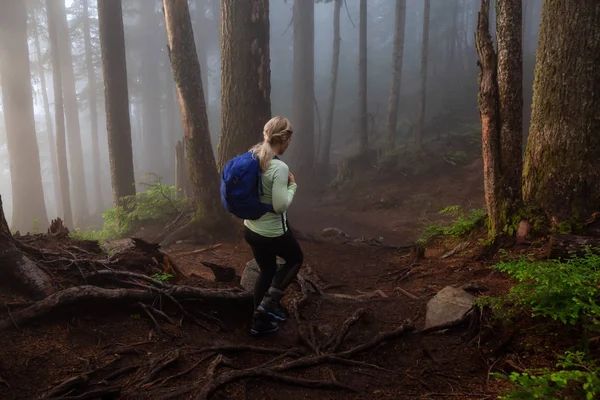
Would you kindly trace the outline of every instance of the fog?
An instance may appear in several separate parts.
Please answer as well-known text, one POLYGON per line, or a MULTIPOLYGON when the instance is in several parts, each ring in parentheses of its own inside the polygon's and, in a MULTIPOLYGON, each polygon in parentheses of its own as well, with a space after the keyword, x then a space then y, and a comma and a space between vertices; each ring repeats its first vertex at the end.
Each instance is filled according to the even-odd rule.
MULTIPOLYGON (((135 177, 138 182, 148 173, 158 174, 164 183, 175 184, 175 143, 184 137, 168 54, 165 24, 160 0, 123 0, 129 96, 135 177)), ((425 136, 455 130, 458 122, 477 119, 477 56, 474 46, 474 33, 480 0, 432 0, 431 5, 424 128, 425 136)), ((88 210, 79 216, 81 227, 99 222, 101 213, 112 206, 111 185, 104 105, 104 89, 96 1, 88 0, 90 47, 96 84, 93 96, 96 102, 98 143, 98 165, 94 165, 95 149, 93 145, 90 105, 90 85, 86 52, 83 0, 65 0, 77 100, 83 166, 75 165, 72 151, 67 151, 71 184, 71 203, 80 204, 72 171, 83 168, 88 210), (95 169, 99 170, 100 183, 96 182, 95 169)), ((50 111, 51 129, 55 129, 53 74, 45 1, 27 0, 27 41, 29 48, 29 68, 2 51, 3 63, 23 72, 30 68, 34 118, 44 195, 48 220, 62 215, 55 194, 58 183, 53 172, 52 157, 44 99, 47 95, 50 111), (36 35, 40 45, 41 59, 36 55, 36 35), (43 71, 46 89, 44 94, 40 71, 43 71)), ((342 5, 340 19, 341 44, 330 162, 333 167, 341 158, 358 150, 359 81, 359 0, 347 0, 342 5)), ((395 13, 395 0, 369 0, 367 11, 367 64, 369 141, 372 148, 383 148, 392 73, 395 13)), ((190 0, 189 5, 205 88, 212 143, 216 151, 220 129, 221 89, 219 13, 217 0, 190 0)), ((407 0, 397 137, 399 147, 411 142, 417 118, 421 68, 423 28, 423 0, 407 0)), ((270 5, 270 51, 272 115, 293 116, 293 1, 271 0, 270 5)), ((316 147, 321 146, 331 78, 334 2, 317 2, 314 11, 314 94, 316 147)), ((3 106, 0 110, 0 190, 7 218, 12 229, 32 230, 37 216, 31 209, 29 222, 13 221, 13 177, 29 176, 14 162, 31 154, 9 153, 3 106)), ((524 0, 524 125, 528 126, 541 0, 524 0)), ((4 43, 19 41, 19 32, 6 25, 1 31, 4 43)), ((3 85, 2 106, 8 104, 3 85)), ((73 135, 67 126, 67 142, 73 135)), ((69 48, 63 37, 60 47, 69 48)), ((26 113, 20 117, 25 124, 26 113)), ((28 192, 25 197, 36 196, 28 192)))

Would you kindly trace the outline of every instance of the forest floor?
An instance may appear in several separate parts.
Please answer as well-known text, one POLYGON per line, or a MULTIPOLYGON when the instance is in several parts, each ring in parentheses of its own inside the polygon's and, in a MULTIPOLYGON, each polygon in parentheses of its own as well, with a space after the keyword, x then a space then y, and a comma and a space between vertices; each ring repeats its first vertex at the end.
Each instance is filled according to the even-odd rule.
MULTIPOLYGON (((276 335, 258 338, 248 335, 252 309, 222 306, 210 309, 198 302, 191 307, 211 314, 197 325, 186 314, 180 327, 177 307, 165 308, 176 324, 170 324, 158 317, 156 325, 138 305, 129 306, 118 303, 83 305, 28 324, 0 330, 0 399, 34 399, 38 398, 85 399, 192 399, 227 374, 261 366, 215 389, 213 399, 443 399, 493 399, 505 389, 505 383, 490 376, 492 370, 504 370, 507 352, 515 353, 516 364, 547 366, 551 359, 546 351, 524 351, 526 342, 541 350, 556 337, 542 329, 533 334, 527 330, 482 334, 485 324, 476 318, 465 324, 443 332, 419 333, 424 324, 427 303, 442 287, 470 285, 486 295, 505 294, 511 284, 509 278, 488 268, 495 260, 474 237, 466 249, 450 257, 442 258, 457 242, 427 245, 424 258, 415 262, 403 246, 414 243, 423 227, 440 219, 439 210, 456 203, 467 209, 483 207, 481 160, 476 159, 464 166, 442 164, 426 178, 405 176, 379 178, 374 174, 341 189, 312 198, 299 193, 289 217, 295 229, 319 238, 323 229, 333 227, 344 231, 351 239, 321 240, 300 240, 305 254, 304 275, 317 283, 323 294, 309 293, 299 310, 301 326, 291 317, 276 335), (288 371, 284 363, 300 359, 311 362, 288 371), (396 330, 412 321, 416 332, 396 330), (393 331, 386 339, 377 341, 379 333, 393 331), (332 337, 340 340, 339 345, 325 346, 332 337), (351 326, 346 337, 338 336, 346 326, 351 326), (373 346, 356 347, 374 340, 373 346), (346 321, 355 314, 358 321, 346 321)), ((165 249, 186 276, 169 283, 209 288, 237 286, 239 279, 231 283, 215 283, 213 273, 201 263, 207 262, 234 267, 239 276, 252 255, 240 238, 195 255, 182 254, 204 246, 181 242, 165 249)), ((81 282, 80 272, 87 259, 105 259, 109 257, 83 242, 65 238, 57 240, 42 235, 23 239, 29 246, 46 251, 71 255, 68 260, 48 261, 43 265, 55 275, 58 286, 68 287, 81 282)), ((9 322, 23 300, 13 293, 1 293, 1 300, 7 304, 0 316, 9 322)), ((288 289, 287 306, 300 296, 297 284, 288 289)))

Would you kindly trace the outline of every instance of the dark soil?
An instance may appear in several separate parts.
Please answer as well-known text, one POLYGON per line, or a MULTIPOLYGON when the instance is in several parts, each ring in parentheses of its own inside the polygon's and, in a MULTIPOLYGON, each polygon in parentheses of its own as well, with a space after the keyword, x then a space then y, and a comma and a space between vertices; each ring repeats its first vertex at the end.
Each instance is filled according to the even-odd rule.
MULTIPOLYGON (((290 319, 278 334, 262 338, 249 337, 251 310, 227 308, 209 310, 200 303, 185 307, 211 313, 223 321, 225 329, 209 331, 184 318, 181 328, 159 320, 163 335, 158 335, 153 324, 139 307, 132 305, 104 307, 100 305, 67 312, 22 327, 0 331, 0 377, 0 399, 35 399, 67 379, 103 367, 81 379, 82 385, 73 387, 72 397, 96 388, 116 387, 121 393, 97 398, 158 399, 170 392, 177 399, 194 399, 208 380, 207 372, 218 353, 193 353, 199 348, 223 344, 244 344, 273 348, 299 347, 296 322, 290 319), (177 360, 149 378, 149 373, 159 363, 177 355, 177 360), (198 363, 189 373, 160 384, 161 379, 185 370, 198 363), (191 389, 187 394, 175 395, 179 389, 191 389)), ((386 297, 365 301, 331 301, 311 293, 308 303, 300 309, 303 327, 314 326, 317 337, 336 333, 344 321, 361 307, 367 313, 352 329, 342 345, 342 350, 370 340, 380 332, 393 330, 410 318, 419 330, 423 326, 427 301, 444 286, 477 283, 489 294, 504 293, 510 285, 506 277, 491 271, 485 257, 479 257, 485 252, 474 238, 466 252, 444 259, 439 257, 452 247, 438 245, 429 247, 423 260, 411 262, 408 252, 382 246, 324 241, 317 243, 302 240, 306 263, 304 269, 319 277, 326 292, 354 295, 381 290, 386 297), (397 286, 419 298, 415 300, 397 291, 397 286)), ((258 378, 232 383, 220 388, 212 398, 233 399, 432 399, 494 399, 501 388, 489 374, 504 346, 512 343, 510 329, 483 336, 481 321, 472 321, 464 326, 441 333, 405 335, 386 342, 354 358, 385 369, 327 363, 317 366, 288 372, 289 376, 335 381, 353 387, 357 392, 305 388, 258 378)), ((323 228, 334 227, 344 230, 350 237, 384 238, 384 244, 403 245, 413 243, 423 225, 438 219, 437 210, 452 204, 482 206, 480 160, 466 167, 448 167, 429 179, 401 178, 391 184, 389 178, 367 178, 368 183, 311 201, 300 196, 291 215, 294 228, 318 235, 323 228)), ((201 254, 184 256, 178 254, 197 249, 197 245, 179 243, 166 250, 189 277, 178 279, 177 284, 212 287, 234 286, 238 283, 215 284, 210 270, 200 263, 206 261, 234 267, 240 276, 246 262, 253 257, 243 241, 233 241, 201 254)), ((259 365, 278 355, 248 352, 222 352, 230 364, 219 368, 216 373, 259 365)), ((70 286, 80 278, 71 265, 67 270, 52 270, 61 286, 70 286)), ((42 236, 27 239, 30 245, 53 249, 78 245, 65 240, 57 244, 42 236)), ((25 301, 15 294, 4 292, 1 299, 6 303, 25 301)), ((6 319, 20 307, 6 305, 1 316, 6 319)), ((177 309, 165 307, 165 311, 177 321, 181 316, 177 309)), ((287 303, 299 293, 295 283, 289 290, 287 303)), ((71 252, 81 258, 84 253, 71 247, 71 252)), ((95 257, 105 257, 88 250, 95 257)))

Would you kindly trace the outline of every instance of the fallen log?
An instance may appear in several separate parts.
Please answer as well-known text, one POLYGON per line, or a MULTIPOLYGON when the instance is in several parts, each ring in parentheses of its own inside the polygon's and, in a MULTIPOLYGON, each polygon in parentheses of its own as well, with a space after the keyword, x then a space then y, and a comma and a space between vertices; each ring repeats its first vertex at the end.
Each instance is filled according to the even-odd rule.
POLYGON ((567 259, 576 256, 580 257, 586 255, 590 250, 595 254, 600 254, 600 238, 596 237, 573 235, 569 234, 552 235, 549 242, 548 258, 555 259, 567 259))
POLYGON ((127 289, 123 288, 113 289, 106 289, 96 286, 84 285, 69 288, 53 294, 39 301, 28 307, 13 313, 11 318, 0 321, 0 330, 16 325, 20 326, 41 317, 68 307, 91 301, 112 303, 125 301, 134 304, 151 302, 161 293, 176 300, 191 299, 197 299, 214 303, 234 301, 232 302, 252 304, 252 294, 240 291, 207 289, 183 286, 171 286, 167 289, 154 288, 150 290, 142 289, 127 289))

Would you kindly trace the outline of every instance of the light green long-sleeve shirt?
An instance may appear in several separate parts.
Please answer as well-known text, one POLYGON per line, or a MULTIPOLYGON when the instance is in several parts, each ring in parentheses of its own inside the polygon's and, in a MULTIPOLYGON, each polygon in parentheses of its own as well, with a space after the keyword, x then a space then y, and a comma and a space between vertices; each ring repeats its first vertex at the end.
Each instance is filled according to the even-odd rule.
POLYGON ((257 220, 245 220, 244 223, 250 230, 264 237, 278 237, 284 234, 287 229, 287 217, 286 212, 293 200, 297 187, 295 183, 288 184, 289 180, 288 176, 289 170, 288 166, 282 161, 278 159, 274 159, 270 162, 266 171, 261 174, 262 184, 264 193, 260 198, 260 202, 266 204, 272 204, 276 213, 267 213, 257 220))

